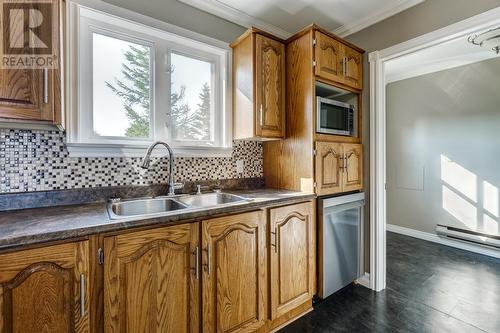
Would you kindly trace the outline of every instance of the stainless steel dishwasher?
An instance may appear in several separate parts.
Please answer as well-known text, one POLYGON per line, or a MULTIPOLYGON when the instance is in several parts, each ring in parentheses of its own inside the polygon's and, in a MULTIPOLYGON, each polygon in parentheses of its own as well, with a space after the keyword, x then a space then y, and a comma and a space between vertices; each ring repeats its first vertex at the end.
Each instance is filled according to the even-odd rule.
POLYGON ((320 261, 321 266, 319 280, 319 297, 325 298, 351 283, 363 275, 363 219, 365 199, 364 193, 356 193, 347 195, 329 198, 319 199, 319 204, 318 206, 320 215, 319 226, 320 237, 319 241, 320 261))

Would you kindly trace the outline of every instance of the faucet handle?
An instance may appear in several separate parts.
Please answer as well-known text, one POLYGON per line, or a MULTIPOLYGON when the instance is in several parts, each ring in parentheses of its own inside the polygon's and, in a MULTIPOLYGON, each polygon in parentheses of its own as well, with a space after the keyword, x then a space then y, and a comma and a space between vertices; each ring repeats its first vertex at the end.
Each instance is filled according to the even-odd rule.
POLYGON ((173 186, 175 190, 183 189, 185 184, 183 183, 178 182, 174 183, 174 186, 173 186))
POLYGON ((197 187, 197 191, 196 194, 198 195, 202 194, 201 191, 201 186, 202 185, 198 184, 195 186, 197 187))

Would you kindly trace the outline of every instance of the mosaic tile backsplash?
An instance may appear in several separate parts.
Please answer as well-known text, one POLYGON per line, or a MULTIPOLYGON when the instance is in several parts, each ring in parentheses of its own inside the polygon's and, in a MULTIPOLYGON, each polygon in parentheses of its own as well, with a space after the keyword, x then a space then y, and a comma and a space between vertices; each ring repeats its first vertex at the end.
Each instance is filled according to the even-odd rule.
MULTIPOLYGON (((65 145, 65 136, 63 132, 55 130, 34 130, 0 129, 0 193, 25 192, 108 186, 139 185, 166 183, 168 158, 152 158, 151 168, 147 171, 140 168, 142 158, 103 157, 95 158, 84 158, 70 157, 65 145)), ((233 152, 231 157, 212 157, 208 158, 192 157, 181 157, 175 158, 174 178, 175 182, 221 179, 262 177, 263 172, 262 149, 262 143, 251 141, 235 141, 233 145, 233 152), (236 160, 244 160, 244 172, 239 175, 236 171, 236 160)))

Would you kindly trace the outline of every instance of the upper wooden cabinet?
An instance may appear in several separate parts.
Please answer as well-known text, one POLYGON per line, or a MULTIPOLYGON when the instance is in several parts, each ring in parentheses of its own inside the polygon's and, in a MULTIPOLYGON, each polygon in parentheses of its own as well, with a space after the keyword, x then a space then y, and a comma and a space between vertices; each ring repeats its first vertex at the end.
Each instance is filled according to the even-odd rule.
POLYGON ((338 82, 342 82, 344 74, 343 59, 343 45, 338 41, 324 34, 317 32, 316 37, 314 41, 316 58, 315 71, 315 75, 319 76, 332 81, 338 82))
POLYGON ((233 119, 234 139, 244 139, 253 138, 265 140, 270 139, 279 139, 285 136, 285 46, 283 42, 256 29, 252 28, 231 45, 233 49, 233 119))
POLYGON ((193 223, 117 235, 104 238, 104 332, 199 332, 199 281, 200 276, 198 237, 198 223, 193 223))
POLYGON ((266 316, 267 289, 266 284, 267 273, 266 250, 266 218, 262 211, 252 212, 207 220, 202 222, 202 233, 203 291, 203 332, 253 332, 265 324, 266 316))
POLYGON ((88 243, 84 241, 10 253, 0 255, 0 332, 23 333, 37 333, 44 332, 59 333, 76 332, 80 333, 89 332, 89 318, 88 314, 89 302, 85 295, 88 295, 88 243))
POLYGON ((52 39, 53 49, 58 60, 58 66, 54 69, 50 68, 38 69, 0 69, 0 121, 21 122, 31 122, 61 125, 63 120, 62 114, 61 95, 62 51, 59 47, 63 32, 62 29, 65 10, 64 8, 65 0, 53 1, 57 8, 54 9, 55 18, 52 21, 52 31, 54 38, 52 39))
POLYGON ((362 77, 363 59, 361 51, 342 42, 338 39, 332 37, 316 29, 313 42, 315 51, 315 75, 321 78, 350 87, 361 90, 362 88, 362 77))
POLYGON ((315 261, 314 223, 313 206, 310 202, 294 205, 270 209, 270 222, 271 228, 270 232, 271 244, 270 253, 271 317, 273 319, 286 313, 300 305, 311 300, 314 293, 315 261))
POLYGON ((352 144, 325 142, 316 142, 315 172, 316 190, 317 195, 328 195, 345 192, 355 191, 363 189, 363 153, 361 144, 352 144))
POLYGON ((343 83, 348 86, 358 89, 362 89, 363 73, 362 74, 363 62, 363 54, 348 46, 343 46, 344 68, 344 79, 343 83))

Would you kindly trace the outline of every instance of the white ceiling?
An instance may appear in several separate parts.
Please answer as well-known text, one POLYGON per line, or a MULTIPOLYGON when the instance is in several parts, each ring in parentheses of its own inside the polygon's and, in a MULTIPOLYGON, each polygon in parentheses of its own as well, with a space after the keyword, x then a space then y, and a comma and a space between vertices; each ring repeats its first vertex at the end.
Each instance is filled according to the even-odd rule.
POLYGON ((285 39, 309 24, 314 23, 333 32, 342 37, 360 30, 422 2, 426 0, 177 0, 218 16, 245 27, 255 26, 285 39))
MULTIPOLYGON (((499 57, 491 48, 486 48, 475 45, 468 42, 469 35, 458 37, 448 42, 438 44, 410 54, 389 61, 385 63, 386 78, 386 82, 389 83, 418 76, 440 71, 499 57)), ((490 29, 476 32, 481 33, 490 29)))

